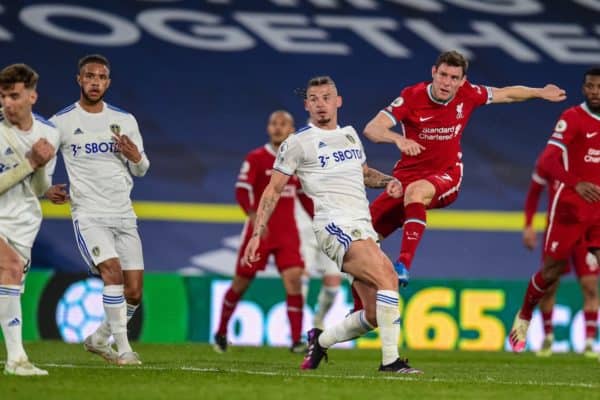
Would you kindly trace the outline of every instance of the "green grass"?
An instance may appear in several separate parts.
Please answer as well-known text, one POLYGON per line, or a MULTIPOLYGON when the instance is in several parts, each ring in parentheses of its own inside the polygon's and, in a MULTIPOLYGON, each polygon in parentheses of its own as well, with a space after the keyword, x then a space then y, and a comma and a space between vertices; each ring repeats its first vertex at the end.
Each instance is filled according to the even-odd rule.
POLYGON ((364 399, 369 400, 430 398, 441 399, 600 399, 600 363, 575 354, 556 355, 548 359, 541 359, 528 354, 413 351, 403 354, 409 357, 412 365, 426 371, 423 376, 405 376, 378 373, 379 352, 367 350, 329 350, 330 363, 323 363, 318 370, 305 372, 299 370, 300 357, 283 348, 263 348, 233 347, 227 354, 215 354, 208 345, 194 344, 175 345, 139 344, 134 345, 145 363, 139 367, 117 367, 106 364, 102 359, 83 351, 81 346, 46 341, 26 344, 30 357, 35 363, 49 370, 51 376, 29 378, 0 376, 0 399, 79 399, 86 400, 103 399, 166 399, 171 400, 194 399, 332 399, 364 399))

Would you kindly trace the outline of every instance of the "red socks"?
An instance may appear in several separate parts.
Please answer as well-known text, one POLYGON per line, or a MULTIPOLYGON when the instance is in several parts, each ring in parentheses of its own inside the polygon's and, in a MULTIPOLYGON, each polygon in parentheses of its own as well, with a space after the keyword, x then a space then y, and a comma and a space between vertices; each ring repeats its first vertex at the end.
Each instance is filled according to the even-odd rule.
POLYGON ((405 221, 403 227, 403 235, 400 253, 398 260, 402 262, 408 270, 410 267, 416 251, 426 227, 426 209, 424 204, 416 202, 405 205, 405 221))
POLYGON ((226 293, 223 300, 221 315, 219 326, 217 333, 220 335, 226 335, 228 323, 235 309, 240 298, 240 295, 232 290, 231 286, 226 293))

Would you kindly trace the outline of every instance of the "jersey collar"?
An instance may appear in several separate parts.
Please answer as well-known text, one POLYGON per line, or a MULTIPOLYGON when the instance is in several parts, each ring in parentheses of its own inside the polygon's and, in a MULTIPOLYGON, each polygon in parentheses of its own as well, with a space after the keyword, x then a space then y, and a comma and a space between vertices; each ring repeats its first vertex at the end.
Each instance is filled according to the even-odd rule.
POLYGON ((588 107, 586 102, 582 102, 580 106, 589 116, 599 121, 600 121, 600 115, 593 113, 588 107))
POLYGON ((276 156, 276 153, 274 147, 270 144, 272 143, 266 143, 264 146, 268 153, 274 156, 276 156))

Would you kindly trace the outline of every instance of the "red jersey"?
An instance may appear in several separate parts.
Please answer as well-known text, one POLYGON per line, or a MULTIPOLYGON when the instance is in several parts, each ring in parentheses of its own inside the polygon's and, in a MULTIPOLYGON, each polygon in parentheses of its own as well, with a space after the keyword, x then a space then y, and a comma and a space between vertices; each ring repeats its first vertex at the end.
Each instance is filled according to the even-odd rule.
POLYGON ((585 181, 600 185, 600 116, 593 114, 589 109, 585 103, 567 109, 561 116, 554 129, 554 132, 548 142, 548 146, 556 146, 563 151, 563 166, 570 176, 578 177, 578 181, 585 181))
POLYGON ((460 142, 463 131, 474 109, 492 101, 492 89, 486 86, 474 85, 466 81, 458 90, 455 96, 447 102, 442 102, 434 98, 431 92, 431 83, 424 82, 405 88, 401 93, 383 112, 390 117, 395 124, 402 124, 405 138, 411 139, 424 146, 425 150, 416 156, 403 155, 394 168, 394 173, 402 171, 403 175, 414 173, 416 179, 444 171, 456 164, 462 156, 460 142))
MULTIPOLYGON (((235 185, 236 189, 236 197, 239 204, 246 213, 256 211, 258 204, 263 193, 270 181, 273 165, 275 161, 276 154, 270 143, 249 152, 243 163, 235 185)), ((297 230, 294 214, 296 191, 300 184, 296 177, 292 176, 286 185, 282 193, 279 201, 272 214, 268 223, 268 233, 289 231, 291 229, 297 230)))

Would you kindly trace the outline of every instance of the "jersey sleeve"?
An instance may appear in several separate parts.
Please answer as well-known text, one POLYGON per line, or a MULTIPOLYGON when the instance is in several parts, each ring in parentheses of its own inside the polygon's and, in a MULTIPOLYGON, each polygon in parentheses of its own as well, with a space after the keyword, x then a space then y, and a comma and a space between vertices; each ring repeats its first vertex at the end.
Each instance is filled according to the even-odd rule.
POLYGON ((251 152, 246 157, 241 166, 235 186, 235 194, 237 202, 247 215, 248 214, 256 209, 256 203, 254 193, 254 186, 256 181, 258 166, 256 156, 255 158, 251 152))
POLYGON ((380 111, 388 117, 389 117, 392 122, 394 126, 400 122, 405 119, 409 112, 409 103, 407 106, 407 102, 410 103, 410 96, 407 88, 401 92, 400 96, 393 100, 390 105, 380 111))
POLYGON ((540 196, 547 184, 547 181, 541 177, 537 170, 532 173, 532 178, 526 197, 524 210, 525 220, 525 227, 529 227, 532 225, 533 219, 538 207, 540 196))
POLYGON ((294 135, 289 137, 280 145, 273 168, 274 169, 286 175, 290 176, 294 175, 300 163, 304 157, 304 150, 296 135, 294 135))
POLYGON ((150 164, 149 160, 144 150, 143 142, 142 138, 137 121, 133 115, 129 115, 131 125, 126 133, 127 135, 136 146, 141 155, 141 159, 136 163, 131 162, 127 162, 130 172, 135 176, 139 177, 144 176, 149 168, 150 164))
POLYGON ((474 84, 467 81, 464 85, 467 92, 475 105, 478 106, 489 104, 493 101, 493 95, 492 88, 488 86, 474 84))
POLYGON ((577 134, 579 129, 577 116, 569 110, 567 110, 561 115, 554 128, 552 135, 548 142, 548 145, 553 145, 566 152, 567 147, 577 134))

